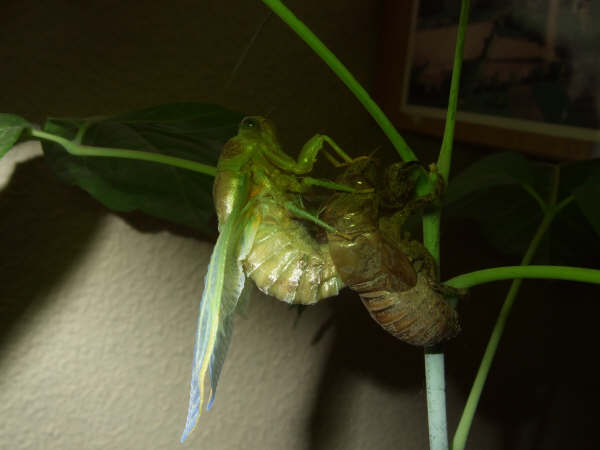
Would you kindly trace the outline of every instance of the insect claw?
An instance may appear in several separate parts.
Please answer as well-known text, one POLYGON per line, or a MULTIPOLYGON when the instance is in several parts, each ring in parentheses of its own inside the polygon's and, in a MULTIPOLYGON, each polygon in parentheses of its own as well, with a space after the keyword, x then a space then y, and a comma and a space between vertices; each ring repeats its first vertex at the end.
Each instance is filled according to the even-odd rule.
POLYGON ((352 160, 344 162, 339 164, 341 165, 335 166, 340 168, 343 167, 347 167, 355 164, 363 160, 366 160, 371 159, 372 155, 364 155, 352 159, 352 160))
POLYGON ((323 152, 325 156, 334 167, 342 167, 345 163, 339 161, 332 155, 326 150, 323 150, 323 152))

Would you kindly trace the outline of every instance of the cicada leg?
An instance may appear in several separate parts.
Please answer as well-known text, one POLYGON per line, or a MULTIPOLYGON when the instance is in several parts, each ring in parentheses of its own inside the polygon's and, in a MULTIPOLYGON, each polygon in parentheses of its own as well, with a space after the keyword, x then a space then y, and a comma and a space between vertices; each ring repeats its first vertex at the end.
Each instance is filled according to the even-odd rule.
POLYGON ((296 206, 290 201, 289 201, 284 204, 284 208, 295 215, 300 218, 308 220, 322 227, 330 232, 336 233, 338 231, 325 222, 321 220, 316 216, 296 206))
POLYGON ((327 136, 317 134, 307 141, 302 148, 295 164, 285 167, 280 165, 280 168, 291 172, 297 175, 301 175, 311 172, 318 154, 322 149, 325 153, 327 158, 335 167, 341 167, 353 163, 357 160, 365 158, 364 156, 357 158, 352 158, 342 150, 340 146, 336 144, 334 140, 327 136), (326 142, 343 161, 340 163, 330 154, 323 148, 326 142))
POLYGON ((305 188, 312 186, 318 186, 337 191, 352 193, 364 193, 373 192, 373 188, 365 188, 361 189, 342 184, 336 183, 329 180, 319 179, 314 178, 310 177, 302 177, 301 185, 305 188))

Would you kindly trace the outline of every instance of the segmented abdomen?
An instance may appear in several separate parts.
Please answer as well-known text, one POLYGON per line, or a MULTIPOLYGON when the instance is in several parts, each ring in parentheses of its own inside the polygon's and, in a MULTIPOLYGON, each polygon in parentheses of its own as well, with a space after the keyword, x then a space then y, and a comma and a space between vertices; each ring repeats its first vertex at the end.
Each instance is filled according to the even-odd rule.
POLYGON ((281 203, 269 198, 264 198, 256 203, 256 213, 261 215, 261 221, 251 251, 243 262, 244 271, 254 282, 261 291, 288 303, 311 304, 325 298, 337 295, 343 284, 332 261, 327 244, 319 244, 309 233, 303 224, 293 219, 281 203))
POLYGON ((413 345, 426 346, 434 345, 457 334, 459 330, 458 320, 456 312, 448 302, 440 293, 435 291, 435 287, 428 278, 422 275, 418 275, 416 285, 404 291, 377 291, 365 292, 360 294, 363 303, 372 317, 381 327, 394 336, 403 341, 413 345))
POLYGON ((363 303, 374 320, 389 333, 409 344, 424 346, 434 345, 457 334, 459 330, 457 313, 444 297, 436 290, 438 286, 433 275, 425 270, 415 270, 415 266, 419 266, 420 262, 410 260, 396 243, 386 237, 378 227, 378 208, 375 194, 335 194, 327 204, 324 219, 331 225, 337 229, 339 233, 328 233, 330 254, 344 283, 359 294, 363 303))

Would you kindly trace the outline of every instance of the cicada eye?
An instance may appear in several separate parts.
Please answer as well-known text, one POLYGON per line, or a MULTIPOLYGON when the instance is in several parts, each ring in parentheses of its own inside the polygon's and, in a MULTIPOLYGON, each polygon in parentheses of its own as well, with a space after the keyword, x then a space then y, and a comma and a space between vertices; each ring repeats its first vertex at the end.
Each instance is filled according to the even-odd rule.
POLYGON ((260 125, 259 121, 255 118, 251 117, 247 117, 242 120, 242 121, 240 125, 240 129, 249 130, 256 130, 260 129, 260 125))

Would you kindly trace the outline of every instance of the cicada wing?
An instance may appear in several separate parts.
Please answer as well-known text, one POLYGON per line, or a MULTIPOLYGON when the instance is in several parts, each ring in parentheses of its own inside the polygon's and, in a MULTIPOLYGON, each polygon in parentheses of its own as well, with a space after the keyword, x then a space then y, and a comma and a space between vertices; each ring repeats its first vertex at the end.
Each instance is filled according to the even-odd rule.
MULTIPOLYGON (((227 221, 230 223, 229 227, 223 227, 212 252, 205 281, 204 291, 201 299, 194 353, 194 358, 190 390, 190 396, 188 414, 184 431, 181 439, 182 443, 192 431, 196 424, 204 402, 204 395, 205 381, 219 338, 219 330, 222 320, 220 313, 224 284, 224 275, 228 257, 227 246, 231 244, 231 221, 227 221)), ((241 281, 237 279, 236 284, 241 281)))
MULTIPOLYGON (((238 260, 242 263, 251 251, 262 217, 258 215, 257 210, 252 210, 252 214, 246 222, 239 249, 238 260)), ((246 317, 248 307, 254 283, 246 282, 235 305, 230 305, 230 309, 225 313, 230 314, 234 311, 244 317, 246 317)))
POLYGON ((244 208, 244 210, 239 218, 235 227, 233 239, 236 244, 228 249, 230 253, 228 257, 229 264, 225 266, 225 283, 221 307, 222 314, 226 315, 230 315, 237 309, 241 297, 249 292, 245 287, 245 278, 242 265, 242 261, 246 258, 252 247, 261 219, 259 214, 254 212, 252 208, 244 208))
POLYGON ((247 281, 241 294, 236 308, 236 313, 244 318, 247 318, 247 314, 249 307, 250 300, 251 294, 253 290, 253 283, 247 281))
POLYGON ((242 266, 242 262, 250 250, 252 246, 260 220, 259 216, 253 215, 248 220, 249 214, 244 214, 238 222, 242 222, 235 229, 235 242, 239 242, 239 245, 233 246, 228 250, 232 253, 228 259, 230 263, 225 266, 225 285, 220 308, 221 321, 215 347, 211 357, 210 372, 211 394, 207 406, 207 410, 211 408, 215 397, 218 382, 232 336, 234 312, 240 307, 240 302, 244 304, 248 302, 251 284, 246 282, 242 266))
POLYGON ((195 345, 188 414, 184 431, 181 438, 182 443, 193 430, 196 424, 205 400, 205 385, 206 375, 210 377, 211 394, 207 409, 211 406, 214 393, 231 337, 232 325, 231 316, 245 285, 245 277, 239 256, 243 233, 235 230, 245 229, 241 222, 246 215, 242 214, 243 204, 247 197, 248 184, 245 179, 236 189, 234 205, 227 221, 221 226, 220 233, 210 258, 201 301, 195 345))
POLYGON ((231 340, 233 331, 233 313, 223 318, 220 325, 216 344, 211 359, 209 366, 209 373, 211 390, 210 391, 210 397, 207 404, 207 410, 211 409, 215 397, 217 385, 231 340))

